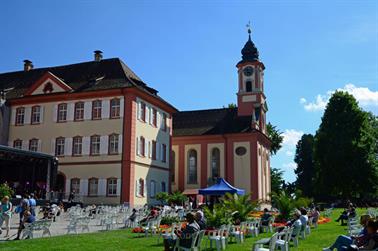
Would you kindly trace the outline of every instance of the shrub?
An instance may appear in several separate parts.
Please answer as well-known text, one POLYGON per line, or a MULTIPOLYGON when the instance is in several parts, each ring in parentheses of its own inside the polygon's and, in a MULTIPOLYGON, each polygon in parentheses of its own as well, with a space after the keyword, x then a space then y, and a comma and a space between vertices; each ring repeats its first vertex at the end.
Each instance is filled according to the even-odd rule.
POLYGON ((231 215, 225 208, 223 204, 215 204, 213 209, 207 208, 209 207, 204 207, 204 212, 206 220, 207 226, 209 227, 218 228, 222 225, 231 223, 232 216, 231 215))
POLYGON ((14 193, 13 189, 9 187, 5 182, 4 184, 0 184, 0 200, 5 196, 7 196, 11 197, 14 193))
POLYGON ((175 192, 170 195, 169 196, 167 200, 169 204, 173 203, 178 205, 182 205, 187 199, 187 196, 186 196, 180 192, 178 191, 175 192))
POLYGON ((155 198, 163 204, 166 204, 167 203, 169 198, 169 194, 166 192, 160 192, 156 194, 155 198))
POLYGON ((259 204, 259 203, 250 199, 250 194, 242 195, 241 195, 226 193, 224 198, 222 199, 221 200, 223 206, 228 213, 232 215, 237 215, 237 219, 235 218, 234 220, 240 220, 241 222, 246 221, 248 217, 251 212, 256 210, 259 204))
POLYGON ((272 196, 272 201, 275 207, 280 211, 280 216, 279 214, 278 219, 282 220, 286 220, 289 219, 292 212, 295 208, 294 200, 283 191, 284 192, 278 193, 273 193, 272 196))
POLYGON ((179 223, 180 221, 181 220, 177 217, 165 216, 164 217, 163 216, 160 224, 163 225, 172 225, 174 223, 179 223))

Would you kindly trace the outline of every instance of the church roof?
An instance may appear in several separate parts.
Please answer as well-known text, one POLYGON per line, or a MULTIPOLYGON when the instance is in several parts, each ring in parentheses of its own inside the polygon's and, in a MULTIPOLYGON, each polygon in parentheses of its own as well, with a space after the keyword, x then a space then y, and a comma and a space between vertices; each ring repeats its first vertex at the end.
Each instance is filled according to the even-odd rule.
POLYGON ((173 136, 190 136, 211 135, 235 133, 244 133, 254 131, 251 127, 252 121, 252 116, 238 116, 237 108, 222 108, 220 109, 200 110, 190 111, 186 111, 178 112, 173 114, 173 136))
POLYGON ((0 90, 9 90, 6 94, 6 99, 22 98, 29 88, 47 72, 50 72, 60 79, 72 89, 72 92, 81 92, 101 90, 131 87, 135 87, 159 99, 168 104, 168 103, 158 96, 158 91, 150 87, 145 83, 119 58, 112 58, 99 61, 92 61, 73 64, 60 66, 41 68, 37 68, 27 71, 20 71, 4 73, 0 73, 0 90))

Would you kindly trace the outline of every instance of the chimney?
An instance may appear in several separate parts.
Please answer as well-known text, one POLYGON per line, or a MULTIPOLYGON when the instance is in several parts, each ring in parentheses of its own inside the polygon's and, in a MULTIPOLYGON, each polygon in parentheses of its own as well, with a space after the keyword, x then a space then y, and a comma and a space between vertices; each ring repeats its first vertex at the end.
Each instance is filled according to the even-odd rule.
POLYGON ((97 51, 94 51, 94 61, 98 62, 102 60, 103 56, 102 55, 103 52, 99 50, 95 50, 97 51))
POLYGON ((31 61, 26 59, 25 61, 24 59, 24 71, 29 71, 33 69, 33 65, 31 61))

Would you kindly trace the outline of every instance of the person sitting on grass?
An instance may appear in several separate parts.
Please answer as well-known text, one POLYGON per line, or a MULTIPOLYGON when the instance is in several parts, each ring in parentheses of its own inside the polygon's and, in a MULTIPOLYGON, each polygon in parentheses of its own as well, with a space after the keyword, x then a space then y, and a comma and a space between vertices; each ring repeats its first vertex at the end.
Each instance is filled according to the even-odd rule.
POLYGON ((22 231, 25 227, 25 224, 28 223, 30 224, 31 223, 35 222, 36 219, 35 216, 33 216, 29 210, 25 210, 27 211, 24 211, 23 219, 18 229, 17 236, 15 239, 15 240, 19 240, 20 239, 20 235, 22 231))
POLYGON ((362 246, 366 243, 368 235, 367 230, 367 223, 371 220, 371 216, 369 215, 362 215, 360 218, 360 223, 363 227, 363 228, 360 233, 356 236, 355 237, 351 236, 342 235, 338 236, 335 242, 332 246, 331 246, 322 250, 327 251, 337 249, 338 251, 343 250, 347 250, 346 246, 347 247, 354 243, 358 246, 362 246))

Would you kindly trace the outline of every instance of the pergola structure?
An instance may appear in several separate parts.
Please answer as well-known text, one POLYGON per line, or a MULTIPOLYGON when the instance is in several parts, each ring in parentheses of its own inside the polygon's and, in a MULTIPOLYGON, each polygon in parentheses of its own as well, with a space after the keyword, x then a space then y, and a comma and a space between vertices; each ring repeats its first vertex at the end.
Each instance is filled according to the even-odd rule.
POLYGON ((39 192, 42 196, 46 196, 55 186, 56 182, 58 165, 58 161, 56 157, 47 154, 17 149, 1 145, 0 146, 0 184, 7 183, 16 190, 16 194, 21 194, 27 192, 39 192))

